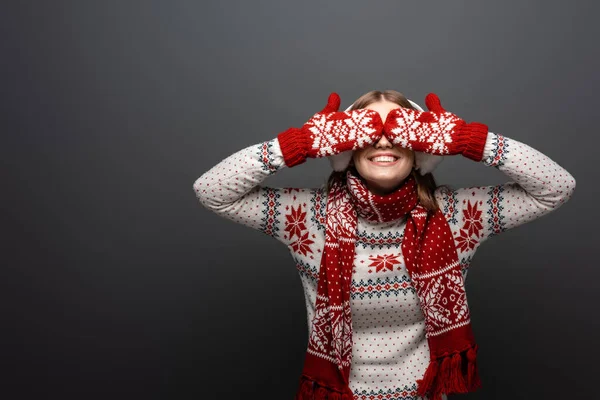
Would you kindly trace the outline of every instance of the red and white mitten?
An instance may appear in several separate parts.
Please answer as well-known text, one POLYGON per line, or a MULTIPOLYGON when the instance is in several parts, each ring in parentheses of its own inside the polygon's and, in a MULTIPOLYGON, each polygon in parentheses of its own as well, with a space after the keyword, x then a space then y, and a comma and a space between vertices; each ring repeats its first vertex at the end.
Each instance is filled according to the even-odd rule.
POLYGON ((383 130, 387 139, 399 146, 417 151, 438 155, 454 155, 459 154, 476 161, 481 161, 488 132, 488 126, 477 122, 467 123, 459 117, 443 108, 437 95, 431 93, 426 96, 426 105, 429 111, 424 112, 402 107, 390 111, 387 115, 383 130))
POLYGON ((286 166, 291 167, 305 162, 307 158, 317 158, 330 156, 350 150, 354 150, 365 147, 378 141, 382 134, 383 122, 378 112, 367 109, 361 109, 349 111, 338 111, 341 101, 338 93, 331 93, 324 109, 316 114, 300 128, 292 127, 277 135, 286 166))

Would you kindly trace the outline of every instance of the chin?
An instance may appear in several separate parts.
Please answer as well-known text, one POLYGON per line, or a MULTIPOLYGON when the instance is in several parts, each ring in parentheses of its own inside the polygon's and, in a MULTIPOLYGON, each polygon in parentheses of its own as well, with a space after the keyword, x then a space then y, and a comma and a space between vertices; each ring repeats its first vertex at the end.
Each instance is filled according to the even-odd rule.
POLYGON ((388 189, 394 189, 400 185, 410 174, 404 174, 400 175, 397 175, 391 178, 377 177, 370 176, 364 177, 366 181, 375 186, 388 189))
POLYGON ((412 170, 412 165, 400 165, 397 167, 380 167, 361 164, 357 164, 355 167, 360 175, 366 180, 383 185, 393 185, 397 182, 398 183, 402 182, 405 178, 409 176, 412 170))
POLYGON ((398 188, 411 173, 412 169, 399 171, 397 172, 390 171, 390 173, 362 173, 357 169, 361 177, 362 177, 369 189, 374 193, 379 195, 389 193, 398 188))
POLYGON ((371 152, 363 151, 354 153, 353 163, 358 173, 362 178, 370 189, 375 192, 390 192, 400 186, 405 179, 411 174, 414 161, 412 154, 393 152, 401 157, 393 163, 374 162, 369 159, 369 155, 374 154, 371 152))

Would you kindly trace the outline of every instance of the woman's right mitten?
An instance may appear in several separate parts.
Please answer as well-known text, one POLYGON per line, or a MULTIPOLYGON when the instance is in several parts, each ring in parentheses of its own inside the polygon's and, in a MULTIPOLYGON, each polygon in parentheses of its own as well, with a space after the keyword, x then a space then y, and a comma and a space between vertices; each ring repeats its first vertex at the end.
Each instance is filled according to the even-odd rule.
POLYGON ((338 111, 341 101, 339 95, 335 92, 330 94, 327 104, 324 109, 316 114, 300 128, 291 127, 277 136, 286 165, 290 167, 304 163, 307 158, 317 158, 330 156, 350 150, 354 150, 365 147, 376 142, 381 137, 383 129, 383 122, 378 112, 367 109, 360 109, 348 111, 338 111))

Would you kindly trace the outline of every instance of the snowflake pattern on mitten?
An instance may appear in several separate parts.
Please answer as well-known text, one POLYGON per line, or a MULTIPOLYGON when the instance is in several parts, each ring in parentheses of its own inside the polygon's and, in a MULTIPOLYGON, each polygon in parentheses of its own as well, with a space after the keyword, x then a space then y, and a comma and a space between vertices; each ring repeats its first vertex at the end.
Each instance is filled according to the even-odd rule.
POLYGON ((487 137, 488 129, 486 125, 476 122, 467 123, 456 115, 445 110, 441 105, 439 98, 433 93, 426 95, 426 104, 429 110, 425 112, 403 107, 392 109, 387 115, 383 130, 387 138, 396 145, 416 151, 437 155, 452 155, 461 154, 476 161, 481 161, 483 150, 487 137))
POLYGON ((333 156, 344 152, 361 148, 374 143, 382 136, 383 122, 378 112, 368 109, 361 109, 345 111, 339 111, 340 99, 336 93, 331 93, 325 108, 313 116, 300 128, 291 127, 277 136, 278 141, 286 166, 291 167, 304 163, 307 157, 314 158, 333 156))
POLYGON ((306 123, 304 128, 310 132, 311 144, 311 148, 308 152, 308 157, 325 157, 341 153, 342 152, 362 148, 373 143, 381 136, 382 126, 381 118, 377 112, 369 109, 359 109, 357 110, 339 112, 328 114, 318 114, 306 123))
POLYGON ((450 112, 436 114, 400 107, 390 111, 386 119, 384 131, 386 135, 393 143, 402 147, 422 152, 439 155, 448 155, 459 154, 461 150, 455 143, 454 135, 456 128, 465 122, 450 112))

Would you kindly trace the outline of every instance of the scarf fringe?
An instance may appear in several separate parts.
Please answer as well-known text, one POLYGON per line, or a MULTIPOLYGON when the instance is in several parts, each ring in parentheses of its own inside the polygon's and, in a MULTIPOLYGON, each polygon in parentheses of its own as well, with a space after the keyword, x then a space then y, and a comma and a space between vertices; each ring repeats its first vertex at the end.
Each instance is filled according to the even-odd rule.
POLYGON ((295 397, 295 400, 352 400, 353 396, 349 394, 340 392, 330 388, 320 385, 316 382, 302 375, 300 386, 298 392, 295 397))
POLYGON ((423 379, 417 381, 417 394, 422 397, 428 396, 429 400, 442 400, 442 393, 448 394, 457 393, 466 393, 474 391, 482 386, 478 371, 476 360, 476 354, 478 347, 476 344, 467 349, 444 357, 432 360, 425 372, 423 379))

